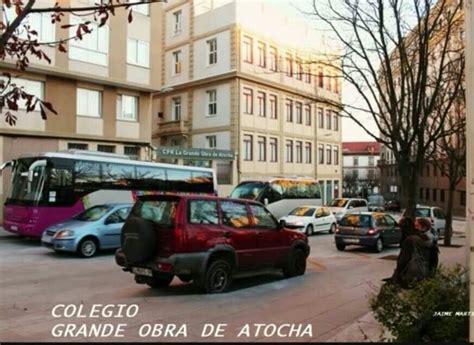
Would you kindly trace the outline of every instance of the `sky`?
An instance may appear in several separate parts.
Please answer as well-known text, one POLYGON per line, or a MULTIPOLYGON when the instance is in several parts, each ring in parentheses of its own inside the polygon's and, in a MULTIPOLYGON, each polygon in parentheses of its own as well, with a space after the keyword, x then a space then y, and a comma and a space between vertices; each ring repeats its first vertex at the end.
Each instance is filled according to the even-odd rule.
MULTIPOLYGON (((309 23, 312 26, 316 29, 315 20, 306 14, 302 13, 302 11, 309 11, 311 0, 265 0, 283 12, 287 13, 309 23)), ((342 123, 342 141, 373 141, 374 139, 362 128, 350 118, 343 118, 342 123)), ((354 105, 359 104, 363 107, 365 106, 361 102, 361 97, 351 86, 346 83, 343 83, 342 103, 354 105)), ((370 114, 360 113, 357 117, 371 133, 378 133, 377 127, 370 114)))

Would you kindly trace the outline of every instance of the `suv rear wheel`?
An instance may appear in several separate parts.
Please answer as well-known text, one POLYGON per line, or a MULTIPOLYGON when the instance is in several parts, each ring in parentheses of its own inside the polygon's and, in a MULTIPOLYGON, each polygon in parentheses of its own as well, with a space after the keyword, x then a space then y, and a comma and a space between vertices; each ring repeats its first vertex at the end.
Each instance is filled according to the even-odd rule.
POLYGON ((284 275, 288 278, 303 275, 306 269, 306 256, 302 248, 293 250, 287 263, 283 270, 284 275))
POLYGON ((344 244, 336 243, 336 246, 339 251, 344 251, 346 246, 344 244))
POLYGON ((232 278, 232 268, 230 264, 227 260, 222 259, 218 259, 211 262, 208 267, 204 276, 199 285, 203 287, 206 293, 220 293, 224 292, 228 290, 231 284, 232 278))

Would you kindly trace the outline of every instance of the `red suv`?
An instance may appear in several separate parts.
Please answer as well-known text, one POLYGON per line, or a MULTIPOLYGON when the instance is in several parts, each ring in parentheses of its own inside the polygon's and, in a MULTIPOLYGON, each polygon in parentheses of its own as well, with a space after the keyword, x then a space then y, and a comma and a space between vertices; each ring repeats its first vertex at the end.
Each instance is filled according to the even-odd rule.
POLYGON ((164 287, 170 284, 176 274, 184 282, 192 281, 209 293, 217 293, 227 291, 233 278, 271 268, 282 269, 286 277, 303 275, 306 268, 306 260, 310 251, 306 235, 284 228, 262 204, 253 201, 212 197, 169 195, 150 195, 141 197, 134 206, 122 229, 121 246, 115 254, 116 263, 135 276, 135 281, 140 284, 147 284, 152 287, 164 287))

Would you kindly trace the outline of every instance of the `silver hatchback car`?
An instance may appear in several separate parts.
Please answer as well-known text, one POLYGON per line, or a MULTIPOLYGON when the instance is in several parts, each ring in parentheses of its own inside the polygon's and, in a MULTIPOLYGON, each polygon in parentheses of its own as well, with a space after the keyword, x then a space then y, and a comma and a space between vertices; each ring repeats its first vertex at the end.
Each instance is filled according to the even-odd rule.
POLYGON ((44 246, 59 252, 76 252, 83 257, 89 258, 93 256, 101 249, 111 249, 120 247, 120 238, 122 227, 131 209, 132 204, 106 204, 94 206, 82 212, 68 220, 55 224, 47 228, 43 233, 41 241, 44 246))

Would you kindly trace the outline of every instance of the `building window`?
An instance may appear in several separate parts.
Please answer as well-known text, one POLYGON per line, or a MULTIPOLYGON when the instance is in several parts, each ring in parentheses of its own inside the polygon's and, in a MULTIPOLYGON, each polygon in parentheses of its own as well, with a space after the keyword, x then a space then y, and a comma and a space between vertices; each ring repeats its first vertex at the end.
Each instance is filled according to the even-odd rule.
POLYGON ((303 72, 302 63, 300 59, 299 58, 296 62, 296 77, 298 80, 302 80, 303 78, 303 72))
POLYGON ((334 157, 333 161, 334 165, 339 165, 339 149, 338 147, 334 147, 334 152, 333 150, 334 157))
POLYGON ((210 136, 206 136, 206 140, 207 148, 212 149, 218 148, 217 147, 217 137, 214 135, 210 136))
POLYGON ((182 106, 181 101, 181 97, 176 97, 172 99, 172 121, 180 121, 181 119, 181 112, 182 106))
MULTIPOLYGON (((147 3, 143 3, 145 4, 136 5, 132 6, 133 11, 139 13, 140 13, 147 16, 149 15, 149 4, 147 3)), ((127 0, 127 2, 136 2, 133 0, 127 0)))
POLYGON ((248 88, 244 88, 243 92, 244 98, 244 113, 247 114, 253 114, 253 90, 248 88))
POLYGON ((172 53, 172 57, 173 61, 172 66, 173 64, 173 70, 172 68, 173 75, 179 75, 181 72, 181 68, 182 66, 181 61, 181 57, 182 53, 181 50, 179 50, 172 53))
POLYGON ((287 140, 286 143, 286 162, 288 163, 292 163, 293 161, 293 141, 291 140, 287 140))
POLYGON ((436 165, 434 165, 433 168, 433 174, 436 178, 438 175, 438 169, 436 165))
POLYGON ((302 103, 300 102, 296 102, 296 123, 301 124, 303 123, 302 114, 302 103))
POLYGON ((173 17, 174 25, 173 24, 174 30, 174 35, 177 35, 181 33, 182 29, 182 11, 180 10, 173 13, 173 17))
POLYGON ((324 109, 322 108, 318 108, 318 116, 319 128, 323 129, 324 127, 324 109))
POLYGON ((293 63, 292 56, 289 54, 287 54, 285 60, 286 75, 289 77, 292 77, 293 75, 293 63))
MULTIPOLYGON (((50 14, 46 13, 31 13, 22 20, 20 26, 16 30, 18 37, 24 40, 27 39, 28 34, 22 25, 28 25, 30 31, 32 30, 36 31, 37 35, 35 38, 37 38, 39 42, 51 42, 55 40, 55 24, 51 24, 51 18, 50 14)), ((15 6, 7 7, 3 6, 4 15, 3 19, 5 23, 7 22, 11 23, 15 20, 17 16, 15 6)))
POLYGON ((327 145, 326 150, 326 163, 329 165, 333 164, 332 163, 332 150, 330 145, 327 145))
POLYGON ((440 191, 440 201, 444 203, 445 201, 445 191, 446 190, 442 189, 440 191))
POLYGON ((307 164, 311 164, 312 162, 312 144, 310 143, 306 143, 305 146, 305 163, 307 164))
POLYGON ((324 164, 324 145, 320 144, 319 146, 318 144, 318 163, 320 164, 324 164))
POLYGON ((277 49, 274 47, 270 47, 269 51, 270 61, 270 70, 276 72, 278 67, 278 58, 277 49))
POLYGON ((140 148, 135 146, 125 146, 124 149, 124 154, 130 158, 133 159, 138 160, 140 155, 140 148))
POLYGON ((258 147, 258 160, 264 162, 262 161, 266 161, 266 138, 259 135, 257 143, 258 147))
POLYGON ((117 95, 117 119, 120 120, 133 121, 137 121, 138 109, 138 97, 134 96, 122 95, 117 95))
POLYGON ((68 143, 68 149, 75 150, 88 150, 88 144, 80 143, 68 143))
POLYGON ((127 63, 137 65, 144 67, 149 67, 149 43, 144 41, 128 38, 127 45, 127 63))
POLYGON ((339 131, 339 117, 337 113, 338 112, 334 112, 333 119, 333 126, 335 131, 339 131))
POLYGON ((368 179, 370 180, 374 180, 375 174, 375 173, 374 169, 369 169, 368 172, 368 179))
POLYGON ((429 200, 430 198, 430 189, 428 188, 426 188, 425 193, 425 200, 429 200))
POLYGON ((359 164, 359 160, 357 156, 354 156, 353 159, 353 166, 358 166, 359 164))
POLYGON ((208 57, 208 64, 209 66, 213 65, 217 63, 217 39, 215 38, 207 41, 208 57))
POLYGON ((359 175, 359 171, 356 169, 352 171, 352 174, 354 179, 358 179, 359 175))
POLYGON ((312 124, 311 112, 311 108, 309 105, 305 107, 305 123, 307 126, 311 126, 312 124))
MULTIPOLYGON (((31 80, 27 79, 17 78, 11 78, 11 84, 16 86, 18 88, 23 88, 25 92, 40 99, 44 99, 44 82, 31 80)), ((27 108, 26 104, 28 100, 20 98, 17 102, 18 108, 24 110, 27 108)), ((35 111, 39 111, 41 106, 37 103, 34 109, 35 111)), ((6 79, 2 79, 6 82, 6 79)))
POLYGON ((322 70, 320 68, 318 71, 318 87, 320 88, 324 88, 324 75, 322 70))
POLYGON ((253 136, 251 135, 244 135, 243 138, 244 145, 243 146, 244 151, 243 155, 244 157, 242 158, 246 161, 252 161, 253 159, 253 136))
POLYGON ((278 160, 278 139, 276 138, 271 138, 269 139, 270 155, 270 162, 277 162, 278 160))
POLYGON ((215 90, 209 90, 205 93, 207 93, 208 102, 207 111, 207 116, 216 116, 217 114, 217 91, 215 90))
POLYGON ((303 149, 302 142, 300 141, 296 141, 296 163, 302 163, 303 161, 303 149))
POLYGON ((460 205, 462 206, 466 206, 466 192, 464 191, 460 191, 460 205))
POLYGON ((312 80, 311 69, 311 65, 307 65, 305 75, 305 82, 309 84, 311 84, 312 80))
POLYGON ((293 101, 288 99, 286 101, 286 121, 289 122, 293 122, 293 101))
MULTIPOLYGON (((74 39, 69 42, 69 57, 72 59, 99 65, 106 66, 108 65, 108 26, 105 25, 99 28, 99 26, 95 23, 90 23, 89 26, 91 32, 83 36, 82 40, 77 38, 74 39)), ((70 22, 72 26, 70 28, 70 37, 76 37, 77 25, 84 23, 79 18, 72 16, 70 22)))
POLYGON ((432 197, 433 201, 435 201, 436 203, 437 199, 437 189, 433 189, 432 193, 432 197))
POLYGON ((270 118, 273 119, 277 119, 277 96, 273 95, 271 95, 269 96, 270 114, 270 118))
POLYGON ((334 75, 333 86, 333 92, 337 94, 339 93, 339 81, 336 76, 337 75, 334 75))
POLYGON ((374 157, 368 157, 368 165, 370 166, 374 166, 374 157))
POLYGON ((99 145, 101 144, 97 145, 97 151, 101 152, 110 153, 115 153, 116 149, 117 148, 113 145, 99 145))
POLYGON ((266 66, 266 47, 265 43, 261 42, 258 42, 258 65, 261 67, 265 68, 266 66))
POLYGON ((326 86, 326 90, 331 91, 332 78, 332 74, 329 72, 327 72, 326 86))
POLYGON ((423 190, 424 192, 423 188, 420 188, 419 191, 419 199, 422 200, 423 198, 423 190))
POLYGON ((258 116, 262 117, 266 117, 266 94, 263 92, 259 92, 257 93, 258 103, 258 116))
POLYGON ((426 167, 426 177, 429 177, 430 175, 430 167, 428 164, 426 167))
POLYGON ((331 123, 332 117, 332 111, 328 109, 326 111, 326 129, 331 130, 332 125, 331 127, 332 121, 331 123))
POLYGON ((253 44, 253 40, 251 37, 245 36, 244 35, 243 42, 243 57, 245 62, 252 63, 253 61, 253 50, 252 48, 253 44))
POLYGON ((79 88, 77 90, 77 115, 83 116, 96 117, 101 117, 101 92, 99 91, 87 89, 79 88))

